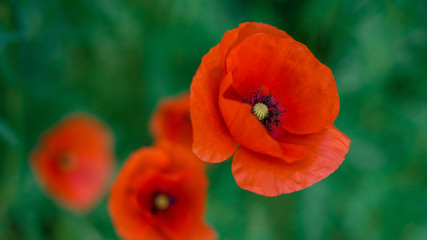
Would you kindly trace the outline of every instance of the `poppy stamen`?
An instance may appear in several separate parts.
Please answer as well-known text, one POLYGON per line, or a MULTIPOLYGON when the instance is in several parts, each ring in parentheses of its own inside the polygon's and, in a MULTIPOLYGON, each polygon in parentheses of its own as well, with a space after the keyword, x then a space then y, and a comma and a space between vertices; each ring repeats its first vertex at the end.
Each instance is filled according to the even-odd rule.
POLYGON ((157 210, 164 211, 168 209, 171 204, 171 199, 167 194, 163 193, 158 193, 154 198, 154 208, 157 210))
POLYGON ((264 93, 260 85, 260 89, 254 92, 246 99, 242 100, 242 102, 250 104, 252 108, 252 114, 266 127, 267 131, 272 132, 274 128, 279 127, 283 124, 282 116, 285 112, 284 106, 280 104, 280 103, 276 96, 275 96, 270 93, 264 93))
POLYGON ((268 112, 268 107, 263 103, 257 103, 253 106, 252 111, 252 113, 256 116, 258 120, 262 120, 266 118, 268 116, 269 110, 268 112))

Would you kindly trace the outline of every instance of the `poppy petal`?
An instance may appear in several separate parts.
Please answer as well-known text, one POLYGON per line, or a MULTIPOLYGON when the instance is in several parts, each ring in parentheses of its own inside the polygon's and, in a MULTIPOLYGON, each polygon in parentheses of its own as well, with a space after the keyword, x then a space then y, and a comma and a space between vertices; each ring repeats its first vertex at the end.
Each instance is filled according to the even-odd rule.
POLYGON ((238 28, 228 31, 224 35, 221 41, 220 46, 222 56, 227 56, 228 52, 248 37, 258 33, 264 33, 274 35, 283 39, 287 38, 291 38, 285 31, 280 30, 273 26, 266 24, 262 23, 251 22, 241 23, 238 28))
POLYGON ((157 140, 162 139, 177 143, 183 146, 191 148, 192 142, 192 128, 189 111, 189 93, 185 93, 178 96, 169 98, 165 98, 160 101, 157 106, 151 117, 150 122, 150 131, 152 136, 157 140))
POLYGON ((145 223, 148 221, 153 221, 148 212, 138 207, 138 201, 135 196, 135 190, 129 184, 136 180, 140 183, 149 179, 159 171, 165 168, 170 164, 170 160, 165 153, 156 149, 145 149, 134 153, 133 153, 123 166, 119 176, 111 189, 109 203, 109 210, 116 228, 119 234, 126 239, 141 238, 148 235, 151 236, 155 236, 157 232, 152 229, 151 224, 145 223), (137 173, 144 173, 148 170, 148 174, 141 176, 137 173), (145 161, 139 161, 139 159, 143 159, 145 161), (139 179, 135 178, 139 175, 139 179))
POLYGON ((303 158, 305 155, 307 150, 304 146, 288 143, 280 143, 271 137, 266 129, 263 125, 251 112, 251 106, 238 100, 237 94, 231 86, 232 80, 231 74, 228 74, 224 79, 221 85, 219 100, 219 105, 225 122, 233 138, 243 146, 255 152, 261 153, 283 159, 288 162, 293 162, 303 158))
POLYGON ((174 184, 172 188, 169 190, 177 199, 181 204, 177 204, 176 209, 172 209, 167 218, 163 219, 163 223, 168 229, 176 234, 181 232, 180 236, 182 236, 184 232, 188 233, 194 231, 194 223, 194 219, 202 219, 205 211, 206 193, 200 189, 206 189, 207 185, 207 179, 204 170, 204 166, 202 162, 195 157, 193 153, 184 148, 174 147, 169 144, 171 143, 161 142, 157 145, 167 150, 172 158, 172 164, 169 168, 170 171, 175 170, 184 173, 183 177, 179 180, 180 184, 174 184), (186 223, 192 222, 193 224, 177 224, 177 222, 186 223), (186 162, 181 160, 186 159, 186 162), (186 168, 186 171, 181 170, 186 168))
POLYGON ((202 62, 194 77, 191 85, 190 102, 190 114, 193 127, 193 152, 201 159, 207 162, 217 163, 226 160, 232 155, 236 148, 237 144, 230 135, 224 123, 217 105, 220 80, 222 76, 222 68, 220 67, 221 57, 219 53, 219 46, 213 48, 203 57, 202 62))
POLYGON ((39 139, 39 146, 34 149, 30 155, 30 165, 34 171, 34 175, 48 195, 52 197, 58 204, 68 209, 77 213, 82 213, 86 212, 97 203, 104 193, 111 175, 115 167, 113 150, 114 142, 112 136, 107 126, 105 126, 95 118, 85 114, 80 113, 76 113, 66 117, 51 129, 46 131, 39 139), (65 156, 69 161, 64 162, 60 161, 65 156))
POLYGON ((285 106, 286 111, 283 117, 284 124, 282 126, 286 131, 298 134, 305 134, 312 133, 331 125, 337 116, 339 109, 339 99, 334 78, 329 68, 319 62, 307 48, 306 46, 290 38, 285 39, 265 33, 259 33, 245 39, 229 53, 227 60, 227 70, 233 74, 233 87, 243 99, 248 98, 250 94, 259 89, 260 85, 278 98, 281 104, 285 106))
POLYGON ((337 169, 344 159, 345 154, 349 151, 350 140, 335 127, 331 126, 313 134, 303 135, 295 135, 289 134, 285 137, 292 141, 307 146, 308 150, 307 156, 303 159, 294 163, 290 164, 273 157, 254 152, 242 146, 237 149, 233 159, 232 170, 236 182, 241 188, 266 196, 276 196, 280 194, 294 192, 310 186, 328 176, 337 169))
POLYGON ((217 234, 216 233, 210 226, 206 224, 202 224, 202 225, 197 227, 197 232, 195 232, 191 237, 190 235, 189 240, 212 240, 217 238, 217 234))
POLYGON ((205 208, 207 180, 202 162, 190 151, 186 148, 160 139, 154 147, 140 149, 133 153, 123 166, 111 190, 109 202, 109 209, 113 222, 120 236, 126 239, 187 239, 196 234, 201 239, 209 239, 212 233, 206 230, 203 220, 205 208), (165 210, 157 208, 155 198, 160 192, 170 197, 165 210))
POLYGON ((240 24, 239 28, 234 29, 226 32, 221 41, 217 46, 213 48, 203 57, 202 62, 194 77, 191 85, 190 102, 190 112, 193 129, 193 152, 201 159, 208 162, 215 163, 223 161, 230 157, 235 150, 238 143, 233 140, 227 130, 217 107, 219 86, 224 70, 225 65, 224 61, 229 51, 240 43, 249 36, 262 32, 275 35, 284 38, 291 38, 288 34, 272 26, 261 23, 248 22, 240 24))

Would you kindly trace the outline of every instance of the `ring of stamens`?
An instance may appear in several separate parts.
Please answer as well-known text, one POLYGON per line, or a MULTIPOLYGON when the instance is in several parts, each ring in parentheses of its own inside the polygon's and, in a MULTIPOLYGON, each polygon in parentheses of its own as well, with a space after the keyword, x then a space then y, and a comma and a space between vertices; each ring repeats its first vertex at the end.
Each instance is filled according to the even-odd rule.
POLYGON ((249 95, 248 99, 242 99, 241 101, 249 104, 252 108, 252 114, 264 125, 268 132, 272 132, 274 128, 280 127, 283 123, 283 119, 282 117, 285 112, 285 107, 279 102, 278 98, 270 93, 265 93, 260 85, 259 90, 258 90, 249 95))

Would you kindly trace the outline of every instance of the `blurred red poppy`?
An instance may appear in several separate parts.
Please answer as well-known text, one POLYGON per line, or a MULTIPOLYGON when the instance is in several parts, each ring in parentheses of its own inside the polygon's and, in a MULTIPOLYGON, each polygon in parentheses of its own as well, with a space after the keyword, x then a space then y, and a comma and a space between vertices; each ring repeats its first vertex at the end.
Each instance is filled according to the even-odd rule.
POLYGON ((207 181, 202 162, 195 157, 192 153, 185 148, 163 142, 159 142, 155 147, 142 148, 133 153, 125 163, 112 188, 109 201, 109 211, 118 234, 123 238, 128 240, 145 239, 155 240, 160 239, 201 239, 215 239, 215 232, 203 222, 205 207, 207 181))
POLYGON ((152 136, 157 140, 161 139, 170 141, 188 148, 191 148, 192 142, 192 128, 189 110, 189 94, 185 93, 178 96, 169 98, 165 98, 160 101, 153 114, 150 121, 150 128, 152 136))
POLYGON ((299 190, 308 187, 326 177, 338 168, 349 149, 350 140, 332 125, 338 114, 339 108, 339 100, 336 85, 331 70, 316 59, 306 46, 296 41, 283 31, 269 25, 260 23, 243 23, 236 29, 226 32, 220 43, 209 51, 203 58, 202 62, 193 79, 190 96, 190 113, 193 126, 193 152, 204 161, 214 163, 224 161, 235 152, 232 167, 232 171, 237 184, 243 188, 267 196, 274 196, 299 190))
POLYGON ((79 114, 74 114, 64 119, 51 129, 47 130, 39 140, 38 145, 32 152, 30 156, 30 164, 39 183, 46 193, 64 207, 72 211, 79 212, 85 212, 95 205, 102 196, 106 189, 114 167, 113 139, 110 130, 97 120, 87 115, 79 114))

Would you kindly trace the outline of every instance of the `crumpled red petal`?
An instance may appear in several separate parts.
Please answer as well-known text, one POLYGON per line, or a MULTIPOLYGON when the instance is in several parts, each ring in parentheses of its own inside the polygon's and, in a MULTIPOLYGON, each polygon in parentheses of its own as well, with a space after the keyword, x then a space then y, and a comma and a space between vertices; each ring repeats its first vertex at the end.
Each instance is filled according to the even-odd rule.
POLYGON ((348 152, 350 141, 346 136, 333 126, 331 126, 313 134, 301 135, 285 134, 281 136, 291 142, 305 145, 308 150, 307 156, 301 160, 291 164, 285 162, 277 158, 254 152, 242 146, 237 149, 233 159, 232 170, 236 182, 241 188, 266 196, 278 196, 276 195, 297 191, 310 186, 328 176, 337 169, 344 159, 345 154, 348 152))

